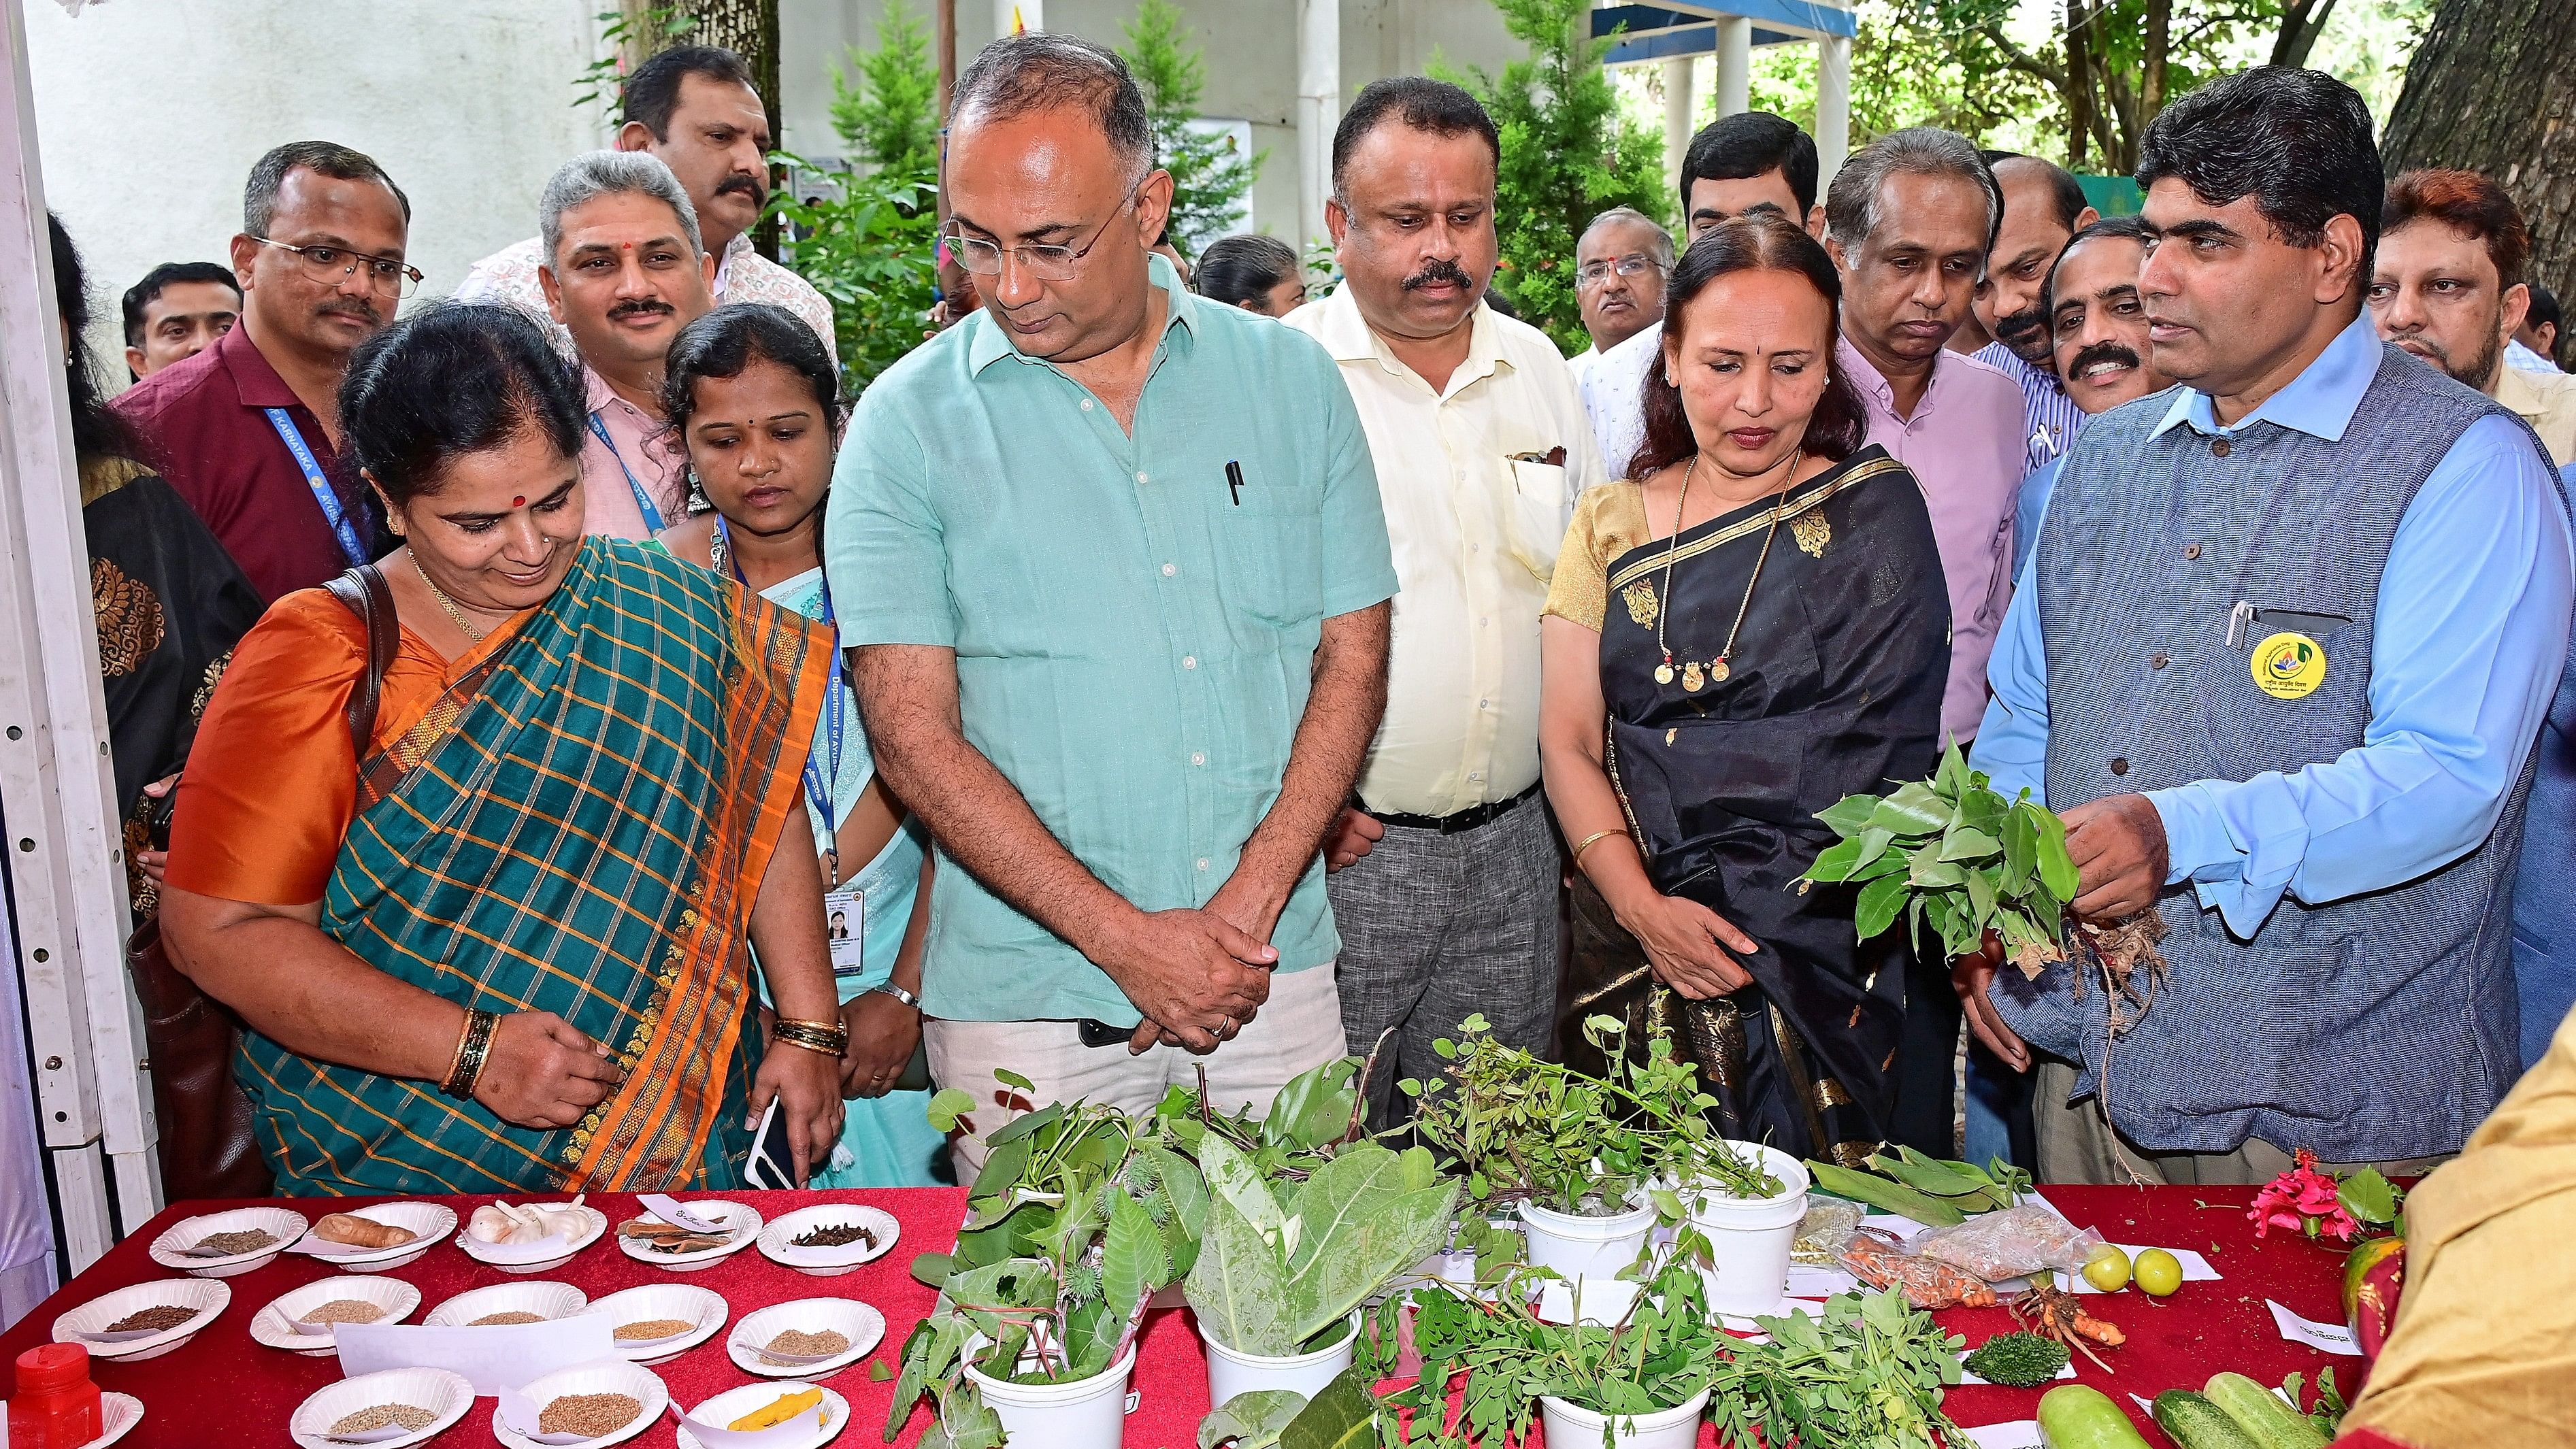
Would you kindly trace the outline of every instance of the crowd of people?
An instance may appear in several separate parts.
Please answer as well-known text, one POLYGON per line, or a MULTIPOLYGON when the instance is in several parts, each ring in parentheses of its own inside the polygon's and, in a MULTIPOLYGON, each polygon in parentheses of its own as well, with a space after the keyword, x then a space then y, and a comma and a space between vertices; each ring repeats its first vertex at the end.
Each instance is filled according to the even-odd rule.
MULTIPOLYGON (((1732 1135, 1851 1163, 1888 1144, 2019 1161, 2050 1181, 2260 1182, 2299 1153, 2417 1172, 2458 1152, 2576 1006, 2576 674, 2568 669, 2576 399, 2521 213, 2496 179, 2457 170, 2384 175, 2361 98, 2320 72, 2263 66, 2191 90, 2146 132, 2139 214, 2103 217, 2064 168, 1926 127, 1877 136, 1822 185, 1814 140, 1777 115, 1730 114, 1693 137, 1679 171, 1680 238, 1633 208, 1603 212, 1567 259, 1593 346, 1575 359, 1493 304, 1500 137, 1467 91, 1415 76, 1361 89, 1330 151, 1335 284, 1313 295, 1290 245, 1247 234, 1179 255, 1143 98, 1121 62, 1088 42, 1037 32, 995 42, 958 80, 946 139, 943 247, 963 275, 924 343, 848 402, 826 299, 752 246, 771 142, 749 71, 724 50, 675 47, 635 71, 614 148, 570 158, 534 199, 535 233, 416 307, 409 200, 377 160, 325 141, 281 145, 253 167, 228 264, 158 267, 124 297, 129 387, 112 397, 75 341, 70 392, 133 893, 182 971, 244 1024, 233 1076, 281 1191, 320 1194, 736 1185, 762 1114, 775 1108, 807 1182, 899 1186, 972 1170, 1010 1110, 1075 1097, 1144 1109, 1177 1084, 1256 1110, 1302 1069, 1373 1052, 1368 1117, 1389 1132, 1470 1016, 1506 1045, 1581 1057, 1587 1015, 1670 1031, 1732 1135), (2000 789, 2063 815, 2085 921, 2163 920, 2154 1003, 2110 1046, 2073 965, 2027 973, 1855 931, 1853 887, 1804 884, 1837 799, 1929 776, 1951 742, 2000 789), (924 1115, 934 1083, 979 1099, 953 1140, 924 1115)), ((77 253, 56 225, 54 260, 70 336, 87 320, 77 253)))

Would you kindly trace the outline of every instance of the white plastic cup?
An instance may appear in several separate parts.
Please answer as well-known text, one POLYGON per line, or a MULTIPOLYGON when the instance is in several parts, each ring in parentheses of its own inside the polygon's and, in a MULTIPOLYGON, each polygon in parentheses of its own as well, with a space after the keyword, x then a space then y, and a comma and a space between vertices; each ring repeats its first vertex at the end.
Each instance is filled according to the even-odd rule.
POLYGON ((1555 1211, 1525 1200, 1517 1206, 1526 1228, 1527 1261, 1531 1266, 1551 1269, 1570 1281, 1578 1278, 1611 1279, 1635 1261, 1655 1223, 1652 1205, 1638 1207, 1612 1217, 1584 1217, 1555 1211))
POLYGON ((1553 1396, 1541 1396, 1540 1405, 1548 1449, 1589 1449, 1602 1443, 1605 1423, 1612 1423, 1612 1442, 1626 1449, 1695 1449, 1699 1439, 1700 1421, 1710 1393, 1705 1389, 1690 1399, 1670 1409, 1632 1417, 1600 1414, 1553 1396))
POLYGON ((1805 1211, 1811 1175, 1798 1159, 1764 1144, 1728 1143, 1739 1153, 1757 1156, 1765 1168, 1785 1185, 1781 1195, 1761 1200, 1736 1199, 1700 1184, 1690 1194, 1690 1222, 1709 1240, 1713 1268, 1703 1273, 1711 1310, 1738 1318, 1785 1312, 1785 1289, 1793 1244, 1805 1211))
POLYGON ((1137 1354, 1133 1344, 1125 1355, 1107 1370, 1091 1378, 1064 1383, 1022 1384, 995 1379, 967 1363, 964 1372, 1000 1421, 1007 1437, 1013 1444, 1046 1445, 1054 1449, 1119 1449, 1123 1441, 1123 1420, 1130 1407, 1129 1381, 1137 1354))
POLYGON ((1205 1319, 1197 1319, 1198 1331, 1206 1348, 1210 1405, 1217 1408, 1244 1391, 1287 1390, 1312 1399, 1353 1363, 1361 1314, 1354 1311, 1334 1345, 1313 1352, 1287 1356, 1270 1356, 1240 1353, 1225 1346, 1209 1333, 1205 1319))

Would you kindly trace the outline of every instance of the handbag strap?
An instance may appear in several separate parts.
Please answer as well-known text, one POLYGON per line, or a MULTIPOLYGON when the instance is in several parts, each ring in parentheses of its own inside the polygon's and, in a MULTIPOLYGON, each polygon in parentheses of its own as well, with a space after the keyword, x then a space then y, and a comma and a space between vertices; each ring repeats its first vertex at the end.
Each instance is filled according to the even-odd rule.
POLYGON ((351 692, 345 711, 357 760, 362 768, 371 751, 384 678, 395 658, 399 642, 399 626, 393 598, 380 568, 371 563, 357 566, 326 582, 326 588, 363 622, 368 636, 366 665, 351 692))

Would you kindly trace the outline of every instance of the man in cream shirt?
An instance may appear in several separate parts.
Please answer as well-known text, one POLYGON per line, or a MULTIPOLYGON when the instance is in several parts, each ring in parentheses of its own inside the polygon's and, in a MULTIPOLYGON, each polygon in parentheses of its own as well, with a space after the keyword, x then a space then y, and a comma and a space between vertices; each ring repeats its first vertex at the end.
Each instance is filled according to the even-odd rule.
POLYGON ((1479 104, 1456 86, 1411 76, 1371 83, 1343 116, 1334 140, 1327 218, 1346 281, 1285 319, 1326 346, 1354 398, 1373 454, 1400 586, 1394 609, 1387 710, 1339 829, 1327 839, 1328 892, 1343 941, 1338 983, 1349 1049, 1365 1055, 1390 1028, 1397 1034, 1369 1080, 1371 1127, 1403 1121, 1395 1081, 1440 1071, 1431 1043, 1481 1013, 1500 1042, 1543 1052, 1550 1045, 1558 967, 1559 850, 1539 790, 1539 615, 1575 495, 1605 479, 1571 370, 1545 335, 1480 304, 1495 266, 1496 129, 1479 104))

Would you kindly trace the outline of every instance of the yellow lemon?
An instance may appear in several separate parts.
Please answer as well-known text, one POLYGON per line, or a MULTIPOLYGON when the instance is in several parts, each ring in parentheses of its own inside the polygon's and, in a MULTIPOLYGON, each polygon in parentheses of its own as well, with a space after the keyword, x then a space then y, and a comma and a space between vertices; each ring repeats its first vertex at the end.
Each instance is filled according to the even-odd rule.
POLYGON ((2134 1276, 2138 1287, 2151 1296, 2166 1297, 2177 1291, 2183 1280, 2183 1269, 2172 1253, 2160 1248, 2150 1248, 2139 1253, 2134 1263, 2134 1276))
POLYGON ((2130 1283, 2132 1267, 2128 1254, 2117 1245, 2103 1244, 2093 1250, 2083 1269, 2083 1277, 2094 1288, 2105 1293, 2118 1291, 2130 1283))

